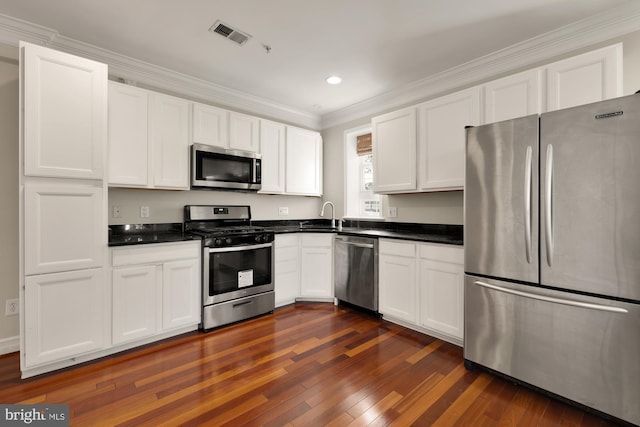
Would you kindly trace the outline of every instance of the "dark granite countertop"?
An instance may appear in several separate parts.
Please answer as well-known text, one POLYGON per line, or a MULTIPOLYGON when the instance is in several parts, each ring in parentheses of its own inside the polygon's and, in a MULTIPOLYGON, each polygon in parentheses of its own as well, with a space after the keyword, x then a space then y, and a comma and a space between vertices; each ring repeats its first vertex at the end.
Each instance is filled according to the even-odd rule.
POLYGON ((156 243, 161 243, 176 242, 194 240, 200 240, 200 237, 184 233, 182 223, 166 223, 162 224, 141 224, 109 225, 109 247, 156 243))
POLYGON ((315 220, 253 221, 252 224, 267 227, 276 234, 300 232, 327 233, 332 233, 370 237, 387 238, 456 245, 463 245, 463 225, 424 224, 418 223, 398 223, 379 221, 344 220, 342 230, 332 228, 327 220, 323 219, 315 220))
MULTIPOLYGON (((415 241, 456 245, 463 245, 463 225, 451 225, 408 223, 398 223, 378 221, 365 221, 347 220, 343 222, 343 229, 339 230, 331 227, 328 221, 324 219, 316 219, 314 220, 293 220, 253 221, 252 224, 265 227, 277 234, 306 232, 319 233, 335 233, 345 235, 398 239, 415 241)), ((166 223, 164 224, 141 224, 113 225, 109 226, 109 247, 132 245, 199 240, 200 237, 184 233, 182 223, 166 223)))

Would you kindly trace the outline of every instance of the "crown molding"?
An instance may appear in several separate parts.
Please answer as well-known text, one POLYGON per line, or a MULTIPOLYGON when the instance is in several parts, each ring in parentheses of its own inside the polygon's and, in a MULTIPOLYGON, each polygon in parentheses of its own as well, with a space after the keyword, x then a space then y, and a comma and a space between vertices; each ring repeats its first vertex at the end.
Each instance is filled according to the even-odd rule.
POLYGON ((410 104, 424 101, 449 92, 476 84, 521 69, 532 66, 562 55, 640 30, 640 2, 630 2, 623 6, 560 28, 484 56, 377 96, 365 100, 347 107, 323 115, 321 128, 325 129, 374 115, 410 104))
POLYGON ((0 14, 0 43, 18 47, 20 40, 49 47, 58 50, 104 63, 108 65, 110 75, 135 82, 192 99, 303 127, 313 129, 320 129, 321 119, 320 115, 300 110, 266 99, 200 79, 111 51, 60 35, 57 31, 5 15, 0 14))
POLYGON ((378 114, 402 106, 430 99, 442 94, 540 63, 561 55, 637 31, 640 27, 640 2, 629 2, 623 6, 560 28, 403 86, 393 90, 321 116, 177 72, 66 37, 51 29, 12 17, 0 14, 0 43, 17 47, 21 40, 50 47, 108 64, 111 75, 193 99, 312 129, 324 129, 378 114))

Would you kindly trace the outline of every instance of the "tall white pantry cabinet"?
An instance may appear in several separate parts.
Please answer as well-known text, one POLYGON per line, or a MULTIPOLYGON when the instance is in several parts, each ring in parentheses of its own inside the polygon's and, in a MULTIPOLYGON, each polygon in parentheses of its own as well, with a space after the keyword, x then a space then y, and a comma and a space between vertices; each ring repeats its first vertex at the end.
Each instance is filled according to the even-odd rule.
POLYGON ((20 200, 19 204, 20 220, 21 369, 24 373, 48 363, 64 360, 108 346, 110 296, 106 275, 107 235, 105 161, 107 122, 107 65, 42 47, 22 42, 20 46, 20 200))

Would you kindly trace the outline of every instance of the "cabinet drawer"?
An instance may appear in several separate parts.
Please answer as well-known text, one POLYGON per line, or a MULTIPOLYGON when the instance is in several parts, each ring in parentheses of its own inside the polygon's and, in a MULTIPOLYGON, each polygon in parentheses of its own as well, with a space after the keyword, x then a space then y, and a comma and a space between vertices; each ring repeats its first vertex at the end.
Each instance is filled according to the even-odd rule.
POLYGON ((333 234, 327 233, 302 233, 301 238, 301 243, 303 247, 332 247, 333 241, 333 234))
POLYGON ((390 240, 380 239, 379 244, 379 253, 406 257, 416 257, 416 244, 412 243, 390 240))
POLYGON ((155 263, 185 259, 200 258, 200 242, 181 242, 179 243, 149 244, 136 247, 118 248, 111 248, 112 266, 116 267, 130 265, 155 263))
POLYGON ((298 247, 299 243, 299 238, 298 234, 289 234, 285 235, 277 235, 275 238, 274 245, 276 249, 288 247, 298 247))
POLYGON ((425 244, 419 244, 419 250, 420 258, 444 262, 459 264, 464 264, 464 251, 462 246, 457 246, 437 244, 425 244))

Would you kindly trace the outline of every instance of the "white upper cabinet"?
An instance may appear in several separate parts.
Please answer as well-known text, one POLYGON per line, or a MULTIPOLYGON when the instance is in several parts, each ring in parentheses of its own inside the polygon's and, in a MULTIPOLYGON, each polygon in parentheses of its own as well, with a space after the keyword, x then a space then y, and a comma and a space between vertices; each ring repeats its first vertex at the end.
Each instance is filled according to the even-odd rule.
POLYGON ((25 275, 29 275, 99 267, 105 263, 103 259, 107 245, 106 218, 102 186, 94 186, 63 182, 51 183, 26 183, 24 193, 24 246, 25 275))
POLYGON ((189 114, 190 102, 183 99, 153 92, 143 89, 109 81, 109 186, 189 190, 189 143, 190 139, 189 114))
POLYGON ((244 114, 233 112, 229 112, 229 148, 253 152, 260 152, 260 120, 256 117, 244 114))
POLYGON ((106 135, 107 95, 107 66, 93 61, 31 44, 21 43, 21 64, 23 79, 24 172, 24 176, 38 176, 87 179, 103 179, 104 171, 103 165, 106 135))
POLYGON ((260 147, 262 170, 262 184, 261 193, 282 194, 285 190, 285 156, 286 126, 280 123, 264 120, 260 120, 260 147))
POLYGON ((372 133, 374 176, 374 192, 381 193, 408 192, 416 190, 416 160, 417 140, 416 107, 411 107, 372 118, 372 133))
POLYGON ((108 140, 109 166, 108 180, 110 185, 125 185, 146 186, 148 182, 148 93, 135 87, 111 82, 109 88, 108 140))
POLYGON ((224 148, 255 152, 260 152, 260 122, 259 118, 245 114, 234 112, 221 108, 199 103, 192 103, 192 142, 224 148))
POLYGON ((150 164, 152 168, 152 187, 157 188, 180 189, 189 189, 189 102, 175 97, 154 93, 150 95, 149 112, 149 136, 150 164))
POLYGON ((374 193, 408 193, 438 191, 461 190, 464 185, 466 126, 475 126, 599 101, 622 95, 622 45, 618 44, 567 59, 542 67, 512 75, 420 104, 372 118, 374 175, 374 193))
POLYGON ((484 95, 484 103, 485 123, 492 123, 539 113, 541 112, 541 79, 542 71, 539 69, 534 69, 502 78, 483 85, 484 95))
POLYGON ((599 101, 616 97, 622 95, 622 44, 617 44, 560 61, 546 66, 547 90, 547 111, 551 111, 599 101))
POLYGON ((464 185, 465 167, 465 149, 466 139, 465 126, 480 125, 480 90, 477 86, 470 89, 462 91, 421 104, 418 108, 418 136, 419 142, 418 153, 419 191, 434 191, 462 189, 464 185))
POLYGON ((285 190, 287 194, 314 196, 318 196, 322 195, 322 138, 320 134, 316 132, 294 127, 286 126, 286 133, 285 172, 285 190))
POLYGON ((224 109, 204 104, 197 103, 193 103, 192 116, 192 136, 193 142, 203 144, 225 148, 229 148, 229 111, 224 109))

